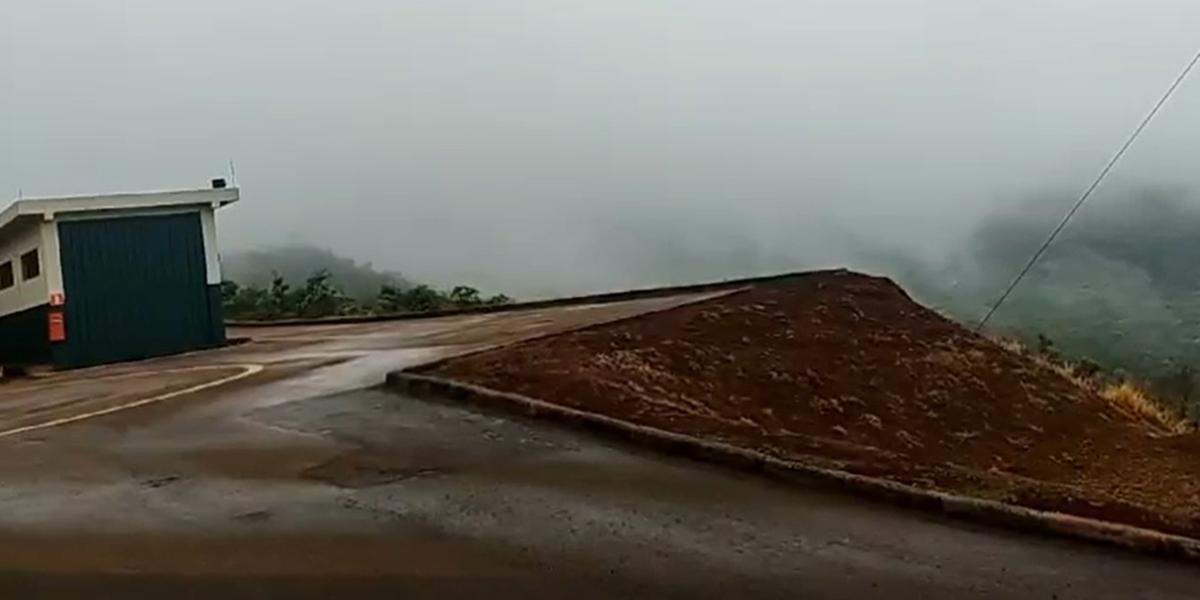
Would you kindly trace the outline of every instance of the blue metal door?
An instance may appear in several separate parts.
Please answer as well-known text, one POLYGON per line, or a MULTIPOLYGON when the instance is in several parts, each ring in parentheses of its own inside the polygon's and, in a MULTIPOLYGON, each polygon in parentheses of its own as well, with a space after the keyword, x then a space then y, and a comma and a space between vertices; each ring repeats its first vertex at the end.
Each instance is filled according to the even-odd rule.
POLYGON ((206 285, 203 236, 198 212, 178 214, 64 221, 59 224, 60 242, 66 303, 66 341, 55 347, 55 362, 61 367, 77 367, 158 356, 219 344, 215 334, 206 285))

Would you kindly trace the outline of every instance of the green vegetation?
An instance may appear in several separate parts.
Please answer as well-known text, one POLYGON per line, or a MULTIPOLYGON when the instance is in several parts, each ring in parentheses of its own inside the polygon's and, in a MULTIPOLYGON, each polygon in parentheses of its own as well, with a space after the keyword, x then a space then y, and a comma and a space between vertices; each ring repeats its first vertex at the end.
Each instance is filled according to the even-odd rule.
POLYGON ((255 283, 264 279, 253 272, 243 271, 249 283, 223 282, 220 286, 227 318, 237 320, 264 320, 350 316, 361 314, 391 314, 411 312, 425 312, 482 306, 509 304, 513 300, 502 293, 486 297, 473 287, 457 286, 445 292, 422 284, 414 284, 399 275, 373 270, 370 264, 360 265, 328 251, 315 251, 311 248, 294 247, 256 253, 251 261, 242 258, 242 265, 253 263, 259 268, 271 265, 287 265, 294 273, 299 260, 315 257, 318 264, 330 264, 335 271, 325 266, 309 271, 300 284, 293 284, 296 279, 271 270, 263 283, 255 283), (354 282, 354 288, 342 287, 343 278, 354 282), (370 293, 362 293, 369 284, 375 284, 370 293))
MULTIPOLYGON (((993 333, 1022 340, 1029 347, 1058 354, 1114 380, 1137 380, 1166 406, 1194 420, 1200 417, 1200 382, 1196 369, 1200 364, 1200 263, 1195 254, 1200 245, 1200 201, 1186 190, 1140 189, 1098 197, 1076 218, 993 319, 988 329, 993 333)), ((901 253, 876 249, 867 260, 879 271, 889 273, 923 302, 970 326, 977 322, 1071 203, 1070 196, 1044 198, 985 220, 961 249, 947 253, 947 260, 934 264, 902 258, 901 253)))
POLYGON ((1088 359, 1075 360, 1065 356, 1057 350, 1050 339, 1039 333, 1036 347, 1026 347, 1022 342, 1008 338, 994 338, 1003 348, 1031 359, 1053 370, 1081 386, 1092 390, 1111 403, 1119 410, 1159 428, 1163 433, 1181 433, 1195 430, 1197 423, 1196 414, 1189 414, 1192 407, 1189 390, 1195 387, 1190 371, 1182 373, 1188 380, 1180 382, 1177 374, 1166 377, 1166 381, 1174 381, 1175 387, 1160 387, 1154 390, 1148 389, 1146 384, 1121 371, 1111 371, 1088 359))
POLYGON ((267 289, 272 287, 276 278, 281 278, 286 282, 304 282, 315 273, 324 272, 329 274, 329 283, 336 283, 337 287, 349 297, 362 301, 371 300, 384 285, 402 288, 413 286, 403 275, 395 272, 378 270, 369 263, 359 263, 353 260, 336 254, 329 249, 301 244, 290 244, 272 248, 234 252, 222 257, 222 267, 226 278, 241 285, 267 289))

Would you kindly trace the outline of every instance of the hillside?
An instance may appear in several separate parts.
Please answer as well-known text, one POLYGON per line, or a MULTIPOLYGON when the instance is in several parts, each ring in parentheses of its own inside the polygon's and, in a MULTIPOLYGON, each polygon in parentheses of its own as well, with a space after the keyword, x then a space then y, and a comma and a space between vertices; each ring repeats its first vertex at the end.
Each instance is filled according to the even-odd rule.
POLYGON ((915 484, 1194 535, 1200 534, 1200 466, 1188 454, 1200 448, 1195 434, 1170 436, 1163 427, 1105 399, 1044 364, 1004 348, 913 302, 905 292, 888 280, 841 271, 805 275, 673 310, 466 357, 436 367, 435 374, 522 394, 655 427, 712 438, 782 456, 915 484))
MULTIPOLYGON (((1200 202, 1193 190, 1138 187, 1109 190, 1104 200, 1088 206, 1065 230, 991 321, 989 330, 1035 343, 1039 335, 1052 340, 1056 349, 1073 358, 1091 360, 1108 369, 1130 373, 1153 387, 1157 395, 1200 421, 1200 378, 1195 367, 1200 364, 1200 264, 1191 258, 1200 239, 1200 202)), ((935 256, 919 259, 895 248, 874 247, 871 240, 858 240, 855 245, 865 253, 860 262, 897 277, 914 296, 967 323, 979 321, 1075 197, 1051 194, 1019 201, 983 219, 960 245, 941 249, 935 256)))
POLYGON ((369 263, 361 263, 336 253, 329 249, 301 244, 231 252, 223 257, 223 268, 226 279, 233 281, 242 286, 268 287, 277 275, 293 285, 299 285, 316 272, 325 271, 347 296, 356 299, 369 299, 378 294, 382 286, 411 287, 411 283, 400 274, 376 269, 369 263))

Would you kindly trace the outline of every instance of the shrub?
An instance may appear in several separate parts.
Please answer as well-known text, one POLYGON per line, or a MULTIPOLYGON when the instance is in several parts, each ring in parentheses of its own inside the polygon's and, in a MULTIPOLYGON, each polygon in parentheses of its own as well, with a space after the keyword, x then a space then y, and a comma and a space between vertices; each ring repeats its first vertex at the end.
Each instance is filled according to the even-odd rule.
POLYGON ((1190 427, 1186 420, 1168 410, 1136 384, 1127 380, 1118 383, 1106 385, 1100 390, 1100 394, 1112 404, 1127 413, 1161 427, 1168 433, 1183 433, 1188 431, 1190 427))
POLYGON ((273 272, 269 287, 242 286, 229 280, 221 283, 221 292, 226 314, 230 319, 269 320, 292 318, 316 318, 341 315, 392 314, 511 303, 512 299, 502 294, 484 298, 478 289, 468 286, 454 286, 448 293, 423 284, 403 288, 399 286, 387 284, 381 286, 375 298, 362 301, 347 296, 335 282, 332 274, 327 269, 318 269, 307 278, 302 287, 292 287, 283 276, 273 272))

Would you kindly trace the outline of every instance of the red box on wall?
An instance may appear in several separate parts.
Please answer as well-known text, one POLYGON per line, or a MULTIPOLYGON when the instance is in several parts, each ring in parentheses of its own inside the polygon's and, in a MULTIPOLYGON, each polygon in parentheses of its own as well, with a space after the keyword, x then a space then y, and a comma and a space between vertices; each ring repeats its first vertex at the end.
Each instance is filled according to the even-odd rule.
POLYGON ((61 342, 66 340, 65 323, 64 313, 55 311, 49 313, 49 317, 48 321, 49 327, 49 340, 52 342, 61 342))

